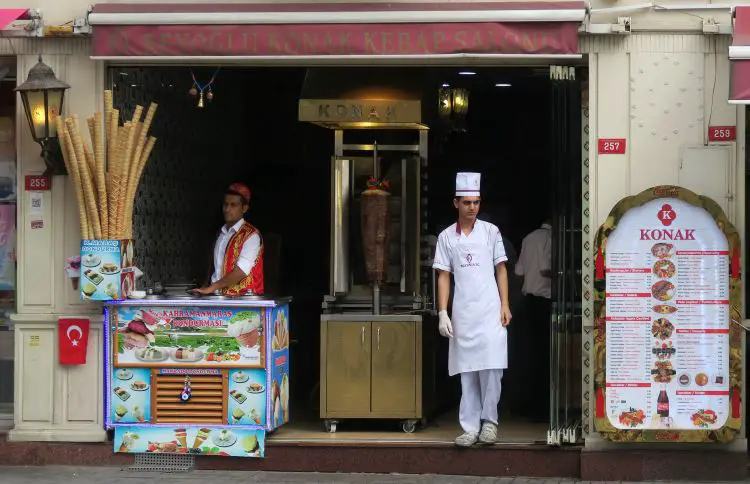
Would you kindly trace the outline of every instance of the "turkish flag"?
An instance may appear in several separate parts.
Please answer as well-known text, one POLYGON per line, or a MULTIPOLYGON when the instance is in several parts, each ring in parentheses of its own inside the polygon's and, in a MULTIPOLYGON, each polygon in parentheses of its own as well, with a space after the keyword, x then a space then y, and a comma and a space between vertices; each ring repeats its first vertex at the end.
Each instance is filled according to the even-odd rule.
POLYGON ((90 321, 87 319, 65 318, 67 319, 59 319, 58 331, 59 353, 59 363, 63 365, 80 365, 86 363, 86 357, 88 342, 88 338, 90 327, 90 321))

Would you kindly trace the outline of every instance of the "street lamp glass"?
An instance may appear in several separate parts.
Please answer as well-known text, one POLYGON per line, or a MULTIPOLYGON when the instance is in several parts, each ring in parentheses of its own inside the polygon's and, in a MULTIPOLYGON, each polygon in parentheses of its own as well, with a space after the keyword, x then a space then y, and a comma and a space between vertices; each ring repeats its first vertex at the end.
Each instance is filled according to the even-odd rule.
POLYGON ((51 68, 42 62, 40 57, 39 62, 30 70, 26 81, 15 89, 19 93, 30 128, 32 136, 37 143, 57 137, 56 124, 57 116, 62 112, 64 93, 70 86, 56 78, 51 68))
POLYGON ((47 91, 41 90, 21 92, 21 97, 34 140, 38 142, 47 139, 57 137, 56 119, 60 112, 63 104, 64 90, 58 89, 52 89, 47 91))

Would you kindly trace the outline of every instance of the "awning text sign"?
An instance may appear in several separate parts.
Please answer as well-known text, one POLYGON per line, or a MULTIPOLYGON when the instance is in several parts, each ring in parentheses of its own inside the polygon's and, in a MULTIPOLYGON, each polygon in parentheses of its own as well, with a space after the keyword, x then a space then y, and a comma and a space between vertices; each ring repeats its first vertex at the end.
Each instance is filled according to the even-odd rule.
POLYGON ((189 56, 193 57, 336 56, 417 56, 467 53, 472 54, 560 55, 578 53, 578 24, 571 22, 531 22, 527 23, 485 23, 361 24, 209 25, 101 25, 94 28, 93 57, 166 57, 189 56))
POLYGON ((299 103, 299 121, 327 123, 346 122, 414 123, 421 123, 421 103, 417 101, 350 100, 340 99, 302 99, 299 103))

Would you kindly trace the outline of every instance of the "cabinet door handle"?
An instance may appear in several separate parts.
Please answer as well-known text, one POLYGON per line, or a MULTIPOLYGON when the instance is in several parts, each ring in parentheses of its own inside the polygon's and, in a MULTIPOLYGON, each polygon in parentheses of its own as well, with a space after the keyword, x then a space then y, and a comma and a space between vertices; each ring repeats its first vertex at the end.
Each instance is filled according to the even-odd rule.
POLYGON ((363 347, 365 343, 365 328, 363 325, 361 328, 361 343, 363 347))
POLYGON ((377 348, 378 352, 380 348, 380 340, 381 332, 381 328, 378 328, 377 331, 377 348))

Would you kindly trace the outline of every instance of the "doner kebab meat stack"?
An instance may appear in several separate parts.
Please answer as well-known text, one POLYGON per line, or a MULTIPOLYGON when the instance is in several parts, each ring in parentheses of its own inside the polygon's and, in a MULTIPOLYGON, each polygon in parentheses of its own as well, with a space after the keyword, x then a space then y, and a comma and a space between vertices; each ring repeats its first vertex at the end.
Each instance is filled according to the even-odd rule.
POLYGON ((81 133, 78 117, 73 115, 63 120, 59 115, 55 121, 66 167, 75 187, 78 202, 81 235, 84 240, 119 240, 132 238, 134 200, 141 176, 157 139, 147 135, 158 105, 151 103, 143 118, 144 107, 136 106, 131 120, 119 125, 119 110, 113 108, 112 90, 104 91, 104 120, 100 111, 86 120, 91 143, 87 144, 81 133))

